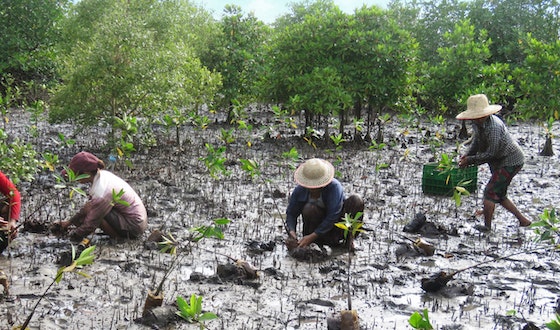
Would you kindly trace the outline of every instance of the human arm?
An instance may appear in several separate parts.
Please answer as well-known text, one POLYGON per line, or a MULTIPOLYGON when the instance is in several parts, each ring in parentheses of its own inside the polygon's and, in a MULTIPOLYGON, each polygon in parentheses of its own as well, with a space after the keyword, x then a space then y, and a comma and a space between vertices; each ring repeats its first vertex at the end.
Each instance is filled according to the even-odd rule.
POLYGON ((296 230, 297 222, 298 217, 300 216, 303 209, 304 204, 307 199, 307 190, 300 186, 296 186, 291 195, 290 196, 288 205, 286 209, 286 228, 288 232, 289 236, 295 239, 297 238, 296 230))
POLYGON ((344 199, 344 194, 342 186, 338 181, 339 180, 334 179, 328 186, 324 187, 321 193, 322 199, 325 206, 325 216, 323 220, 315 230, 314 233, 318 236, 324 235, 333 229, 335 223, 340 220, 340 215, 342 211, 344 199))
POLYGON ((111 200, 105 197, 94 197, 86 203, 78 213, 68 221, 77 227, 68 234, 73 240, 80 240, 96 230, 100 225, 104 217, 108 214, 112 207, 111 200))
POLYGON ((504 156, 501 154, 505 151, 502 150, 505 137, 507 133, 505 126, 502 121, 492 116, 484 123, 482 128, 478 128, 476 137, 479 144, 477 149, 467 155, 463 163, 465 166, 472 165, 480 165, 486 163, 490 163, 504 156), (479 141, 485 141, 483 143, 479 141))

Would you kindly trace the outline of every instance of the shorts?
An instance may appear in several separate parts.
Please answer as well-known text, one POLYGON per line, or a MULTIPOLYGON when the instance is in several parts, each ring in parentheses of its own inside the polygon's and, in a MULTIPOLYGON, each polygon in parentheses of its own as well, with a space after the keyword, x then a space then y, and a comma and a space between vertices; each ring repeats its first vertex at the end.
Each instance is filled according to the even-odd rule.
POLYGON ((507 190, 513 178, 521 169, 523 165, 518 165, 516 166, 506 166, 498 169, 493 172, 491 177, 489 181, 484 190, 484 199, 489 200, 495 203, 500 203, 504 201, 507 197, 507 190))
POLYGON ((126 218, 120 213, 113 208, 104 218, 107 223, 123 238, 137 238, 142 235, 143 229, 140 225, 137 220, 131 220, 126 218))

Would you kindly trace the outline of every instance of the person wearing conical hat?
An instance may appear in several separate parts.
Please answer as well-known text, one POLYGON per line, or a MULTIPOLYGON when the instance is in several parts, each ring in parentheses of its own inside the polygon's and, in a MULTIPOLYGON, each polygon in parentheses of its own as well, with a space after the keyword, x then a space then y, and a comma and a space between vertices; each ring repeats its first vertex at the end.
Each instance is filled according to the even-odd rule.
POLYGON ((353 216, 364 210, 364 203, 359 195, 352 195, 345 199, 343 188, 341 184, 334 176, 335 171, 333 165, 324 159, 312 158, 301 164, 295 171, 294 178, 297 185, 290 196, 289 203, 286 210, 286 223, 289 239, 296 240, 298 247, 305 247, 314 242, 319 245, 339 246, 345 244, 343 231, 334 225, 347 213, 353 216), (299 240, 296 232, 297 222, 300 215, 303 223, 303 235, 299 240))
MULTIPOLYGON (((61 230, 65 231, 73 225, 74 229, 69 232, 70 239, 81 240, 99 228, 106 234, 113 238, 137 238, 141 236, 147 227, 147 211, 141 199, 132 187, 120 177, 106 170, 104 162, 93 154, 83 151, 75 155, 71 160, 68 166, 76 175, 87 174, 87 178, 81 179, 79 183, 90 183, 89 200, 78 212, 68 220, 57 223, 61 230), (114 203, 113 196, 122 192, 119 203, 114 203)), ((62 170, 62 175, 67 176, 66 170, 62 170)))
POLYGON ((484 225, 475 227, 482 231, 490 231, 496 203, 500 204, 517 218, 521 227, 528 227, 532 222, 521 213, 507 195, 507 190, 514 176, 520 171, 524 164, 524 155, 522 150, 515 140, 510 135, 503 121, 495 114, 501 110, 501 105, 490 105, 487 96, 483 94, 469 96, 467 103, 467 109, 455 117, 460 120, 472 120, 473 137, 470 147, 460 158, 458 165, 462 168, 472 165, 476 166, 487 163, 491 172, 491 177, 484 190, 483 209, 476 213, 484 215, 484 225))

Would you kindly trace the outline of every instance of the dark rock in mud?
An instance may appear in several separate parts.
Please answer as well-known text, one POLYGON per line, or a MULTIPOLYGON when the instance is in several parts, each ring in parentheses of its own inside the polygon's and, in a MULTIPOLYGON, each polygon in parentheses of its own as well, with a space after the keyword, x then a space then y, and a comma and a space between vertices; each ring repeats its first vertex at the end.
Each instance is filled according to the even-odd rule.
POLYGON ((276 279, 281 279, 285 278, 285 276, 282 272, 277 269, 272 267, 269 267, 263 270, 263 272, 267 275, 272 277, 276 279))
POLYGON ((311 299, 306 301, 307 304, 312 304, 325 307, 335 307, 335 305, 332 301, 320 299, 311 299))
POLYGON ((284 198, 286 195, 286 193, 280 191, 279 189, 275 189, 272 194, 272 197, 277 199, 280 198, 284 198))
POLYGON ((45 234, 49 232, 50 231, 49 226, 47 223, 39 221, 25 221, 23 224, 23 231, 34 233, 45 234))
POLYGON ((417 233, 427 237, 436 237, 449 235, 452 236, 459 236, 458 231, 456 227, 452 227, 448 229, 442 226, 426 220, 426 216, 422 213, 417 213, 412 221, 406 224, 403 229, 404 232, 413 233, 417 233))
POLYGON ((425 215, 421 213, 417 213, 412 221, 411 221, 404 226, 403 231, 406 232, 413 233, 417 233, 426 222, 426 217, 425 215))
POLYGON ((157 230, 152 231, 148 237, 144 242, 144 247, 148 250, 158 250, 162 247, 159 246, 159 242, 163 241, 163 233, 159 230, 155 229, 157 230))
POLYGON ((248 252, 255 254, 261 254, 265 252, 269 252, 273 251, 276 246, 276 242, 275 241, 263 242, 255 240, 252 240, 246 243, 246 244, 248 252))
POLYGON ((216 274, 213 276, 207 277, 201 273, 197 272, 193 272, 190 276, 190 281, 201 283, 206 282, 206 283, 221 284, 225 282, 229 282, 257 288, 262 284, 258 280, 259 276, 258 271, 245 261, 241 260, 237 260, 235 263, 221 264, 217 266, 216 274))
POLYGON ((146 315, 134 320, 137 323, 148 326, 152 329, 160 329, 167 328, 171 324, 177 322, 180 318, 176 314, 177 308, 174 306, 162 306, 151 309, 146 315))
POLYGON ((421 278, 421 286, 424 291, 429 292, 436 292, 442 289, 446 286, 449 281, 453 279, 453 275, 445 272, 441 271, 427 278, 421 278))
POLYGON ((217 276, 221 279, 227 281, 241 279, 239 280, 250 280, 257 279, 258 275, 257 270, 245 261, 241 260, 237 260, 235 263, 221 264, 217 266, 217 276))

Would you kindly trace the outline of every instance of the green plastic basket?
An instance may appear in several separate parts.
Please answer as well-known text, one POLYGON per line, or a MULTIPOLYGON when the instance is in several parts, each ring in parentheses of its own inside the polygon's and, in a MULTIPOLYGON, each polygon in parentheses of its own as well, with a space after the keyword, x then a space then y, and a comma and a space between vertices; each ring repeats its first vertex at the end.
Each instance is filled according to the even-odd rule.
POLYGON ((459 168, 456 166, 450 170, 445 171, 438 168, 439 164, 434 162, 435 163, 428 163, 423 165, 422 188, 423 193, 434 195, 444 195, 451 196, 455 187, 464 181, 469 181, 468 183, 462 186, 470 192, 474 192, 477 188, 477 184, 478 166, 471 166, 464 168, 459 168))

